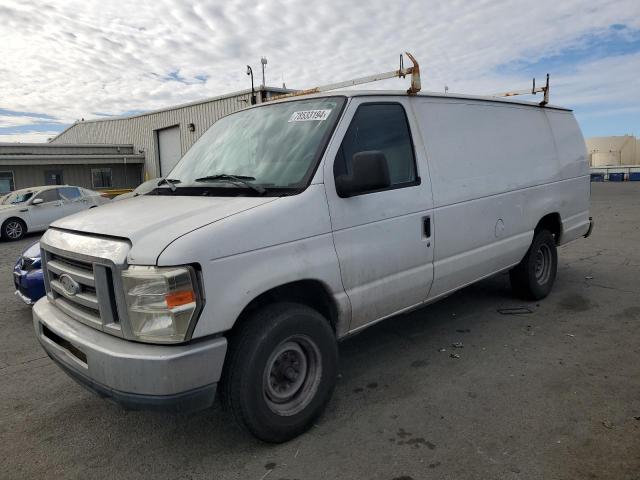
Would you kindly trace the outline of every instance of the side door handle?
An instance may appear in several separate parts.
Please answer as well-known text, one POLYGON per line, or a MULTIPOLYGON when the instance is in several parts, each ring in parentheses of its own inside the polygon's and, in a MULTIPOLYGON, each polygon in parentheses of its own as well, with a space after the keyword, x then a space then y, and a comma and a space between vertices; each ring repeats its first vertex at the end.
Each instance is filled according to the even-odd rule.
POLYGON ((426 238, 430 238, 431 236, 431 223, 430 216, 427 216, 423 218, 423 232, 426 238))
POLYGON ((431 247, 431 221, 430 216, 425 216, 427 217, 423 217, 423 234, 425 238, 427 243, 427 247, 431 247))

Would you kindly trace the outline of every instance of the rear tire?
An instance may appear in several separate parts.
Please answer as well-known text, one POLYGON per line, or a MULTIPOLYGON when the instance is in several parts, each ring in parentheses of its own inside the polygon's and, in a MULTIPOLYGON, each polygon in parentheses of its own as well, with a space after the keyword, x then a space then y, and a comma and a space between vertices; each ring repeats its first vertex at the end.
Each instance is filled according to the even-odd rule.
POLYGON ((529 249, 524 257, 519 264, 510 271, 510 279, 512 288, 515 294, 519 297, 528 300, 538 300, 546 297, 550 292, 553 286, 557 271, 557 251, 554 236, 547 230, 541 230, 535 233, 533 241, 529 249))
POLYGON ((9 218, 2 224, 2 228, 1 235, 4 240, 9 241, 13 241, 22 239, 27 232, 27 228, 25 222, 18 218, 9 218))
POLYGON ((337 341, 328 320, 316 311, 304 305, 293 303, 277 303, 262 308, 240 325, 238 331, 231 336, 228 357, 223 374, 221 396, 224 406, 232 411, 236 421, 256 437, 266 442, 278 443, 287 441, 308 430, 323 411, 331 397, 336 382, 338 363, 337 341))

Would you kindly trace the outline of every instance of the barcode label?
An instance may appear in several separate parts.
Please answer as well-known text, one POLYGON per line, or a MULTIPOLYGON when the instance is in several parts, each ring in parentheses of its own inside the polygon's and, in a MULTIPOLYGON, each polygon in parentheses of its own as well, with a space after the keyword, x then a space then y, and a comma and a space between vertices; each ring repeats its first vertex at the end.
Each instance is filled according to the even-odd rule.
POLYGON ((298 111, 293 113, 288 121, 289 122, 320 121, 323 121, 327 119, 331 112, 331 109, 324 109, 322 110, 318 110, 298 111))

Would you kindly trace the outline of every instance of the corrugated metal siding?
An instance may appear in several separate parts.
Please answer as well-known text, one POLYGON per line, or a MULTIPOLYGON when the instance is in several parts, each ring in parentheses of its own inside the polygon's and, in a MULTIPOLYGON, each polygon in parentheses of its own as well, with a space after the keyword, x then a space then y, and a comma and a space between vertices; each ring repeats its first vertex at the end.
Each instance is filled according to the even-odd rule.
POLYGON ((52 140, 51 144, 77 144, 88 143, 133 144, 135 153, 141 150, 145 153, 146 160, 145 164, 146 176, 152 178, 159 176, 156 130, 178 125, 180 129, 182 155, 186 152, 203 133, 216 121, 220 118, 243 108, 250 104, 250 93, 239 95, 147 114, 128 118, 82 122, 77 123, 52 140), (196 127, 194 133, 188 130, 189 123, 193 123, 196 127))
MULTIPOLYGON (((28 187, 44 185, 45 181, 45 171, 51 170, 62 171, 63 175, 63 183, 93 189, 91 171, 91 166, 81 165, 58 165, 54 166, 34 165, 17 165, 9 167, 0 167, 0 171, 8 171, 13 172, 15 189, 19 189, 28 187)), ((134 188, 140 184, 142 179, 141 165, 137 164, 121 165, 123 164, 103 164, 93 166, 93 168, 112 168, 112 180, 113 188, 134 188)))

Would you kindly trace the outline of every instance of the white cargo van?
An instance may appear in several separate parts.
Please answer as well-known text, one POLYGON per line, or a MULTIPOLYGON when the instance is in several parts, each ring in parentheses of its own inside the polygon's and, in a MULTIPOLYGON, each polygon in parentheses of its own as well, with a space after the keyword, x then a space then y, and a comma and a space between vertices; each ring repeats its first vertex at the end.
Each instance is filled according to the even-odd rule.
POLYGON ((169 175, 149 194, 65 218, 53 224, 41 240, 47 295, 32 309, 37 337, 50 357, 72 377, 99 394, 131 408, 167 408, 182 411, 209 407, 217 390, 238 421, 258 438, 279 443, 306 430, 330 400, 338 370, 337 341, 388 317, 429 304, 469 284, 508 269, 516 295, 540 300, 550 292, 556 275, 558 246, 588 235, 590 183, 584 141, 573 114, 568 109, 491 98, 375 91, 350 92, 310 95, 251 107, 217 121, 192 147, 169 175))

